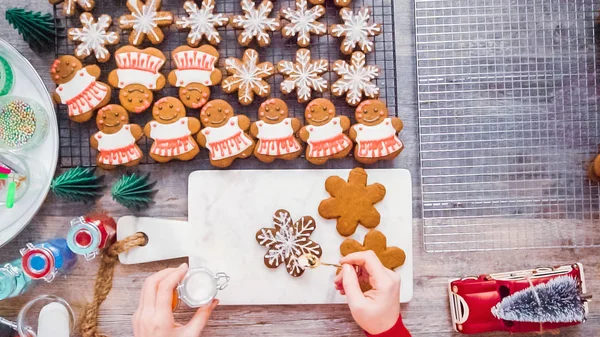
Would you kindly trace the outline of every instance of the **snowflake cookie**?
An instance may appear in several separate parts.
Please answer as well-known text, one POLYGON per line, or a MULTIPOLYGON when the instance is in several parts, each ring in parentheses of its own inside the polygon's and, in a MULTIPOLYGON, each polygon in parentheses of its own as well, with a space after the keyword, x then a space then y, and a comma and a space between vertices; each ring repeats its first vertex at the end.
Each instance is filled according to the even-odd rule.
POLYGON ((368 22, 371 17, 371 11, 367 8, 362 8, 355 15, 350 8, 343 8, 339 11, 344 24, 335 24, 330 27, 330 35, 337 37, 344 37, 340 49, 345 54, 351 54, 355 49, 357 45, 365 53, 370 53, 373 49, 373 43, 370 39, 370 37, 379 35, 382 32, 381 25, 368 22))
POLYGON ((334 63, 333 70, 340 77, 331 87, 333 95, 338 96, 346 95, 346 101, 352 106, 356 106, 361 102, 363 95, 370 98, 379 98, 379 89, 376 84, 370 81, 379 76, 379 67, 366 64, 366 57, 364 53, 356 51, 352 54, 350 64, 343 60, 339 60, 334 63))
POLYGON ((176 21, 176 27, 181 30, 186 29, 190 29, 188 36, 187 41, 190 46, 197 47, 203 38, 207 38, 208 42, 214 45, 218 45, 221 41, 221 37, 216 28, 226 26, 229 22, 229 18, 222 14, 214 14, 215 0, 203 0, 200 9, 194 1, 186 1, 184 4, 184 8, 189 16, 180 19, 176 21))
POLYGON ((299 257, 305 254, 310 254, 320 257, 322 254, 321 246, 309 238, 316 228, 316 222, 311 216, 304 216, 294 223, 289 212, 282 209, 276 211, 273 217, 273 228, 262 228, 256 234, 256 239, 259 244, 268 248, 268 250, 264 258, 265 265, 270 268, 275 268, 284 263, 287 271, 292 277, 300 277, 304 272, 304 268, 299 261, 299 257))
POLYGON ((296 9, 288 8, 281 11, 282 18, 290 22, 282 28, 282 35, 287 38, 297 36, 297 42, 300 47, 307 47, 310 43, 310 34, 321 36, 327 32, 326 25, 318 21, 317 20, 325 15, 325 8, 320 5, 315 6, 309 9, 308 6, 307 0, 296 0, 296 9))
POLYGON ((256 7, 255 3, 251 0, 242 0, 240 4, 244 13, 243 15, 234 16, 231 23, 234 28, 243 30, 238 37, 239 44, 243 46, 248 46, 255 37, 260 47, 268 46, 271 42, 271 38, 268 32, 276 31, 280 29, 280 23, 277 19, 268 17, 273 9, 273 2, 266 0, 264 0, 256 7))
MULTIPOLYGON (((339 7, 346 7, 350 5, 352 1, 353 0, 333 0, 334 4, 339 7)), ((309 0, 311 4, 317 5, 321 5, 325 3, 325 0, 309 0)))
POLYGON ((247 49, 244 53, 242 60, 235 58, 228 58, 225 62, 225 67, 228 73, 232 75, 224 79, 222 83, 223 90, 228 94, 238 90, 238 101, 243 105, 248 105, 253 102, 255 94, 261 97, 267 97, 271 91, 270 85, 264 80, 273 75, 275 71, 273 64, 269 62, 258 63, 259 55, 254 49, 247 49))
POLYGON ((310 101, 312 89, 322 93, 327 89, 327 81, 321 75, 327 72, 329 64, 326 59, 311 61, 311 52, 307 49, 299 49, 296 54, 296 63, 289 61, 280 61, 277 66, 278 72, 284 75, 285 77, 281 84, 281 89, 283 93, 288 94, 295 90, 297 91, 297 96, 300 103, 310 101))
POLYGON ((110 15, 101 15, 97 20, 89 13, 82 13, 80 17, 83 28, 70 28, 68 31, 68 38, 72 41, 77 41, 82 42, 75 48, 75 56, 80 59, 86 59, 93 51, 98 62, 107 62, 110 57, 110 53, 105 45, 114 45, 118 43, 120 38, 118 34, 114 32, 106 32, 112 22, 110 15))
POLYGON ((90 11, 94 8, 95 4, 95 0, 49 0, 49 3, 53 5, 63 2, 63 14, 68 17, 73 16, 76 11, 76 5, 78 5, 85 11, 90 11))
POLYGON ((150 40, 152 44, 158 44, 162 42, 164 38, 164 34, 160 27, 167 27, 171 25, 173 21, 173 13, 166 11, 159 11, 161 4, 161 0, 145 0, 145 4, 142 0, 127 0, 127 8, 131 11, 131 15, 125 15, 120 17, 119 24, 122 29, 132 30, 129 39, 130 45, 139 46, 143 42, 146 37, 150 40))

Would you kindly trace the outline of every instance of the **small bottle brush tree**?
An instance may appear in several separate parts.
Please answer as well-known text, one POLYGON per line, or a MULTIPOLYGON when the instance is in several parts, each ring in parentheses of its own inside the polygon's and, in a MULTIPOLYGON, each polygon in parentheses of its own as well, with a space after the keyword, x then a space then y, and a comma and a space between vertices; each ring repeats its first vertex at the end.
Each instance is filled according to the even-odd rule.
POLYGON ((53 49, 55 44, 55 25, 53 16, 48 13, 44 14, 40 12, 35 12, 30 10, 26 10, 22 8, 11 8, 6 11, 5 18, 19 33, 34 51, 49 51, 53 49))

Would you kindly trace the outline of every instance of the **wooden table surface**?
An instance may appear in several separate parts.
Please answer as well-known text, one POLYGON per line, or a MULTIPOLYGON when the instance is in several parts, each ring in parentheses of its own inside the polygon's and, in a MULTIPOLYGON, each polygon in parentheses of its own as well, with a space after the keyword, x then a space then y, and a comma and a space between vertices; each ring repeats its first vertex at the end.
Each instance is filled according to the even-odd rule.
MULTIPOLYGON (((423 250, 421 220, 415 219, 413 223, 414 241, 415 282, 414 297, 411 303, 402 306, 404 321, 414 336, 459 336, 451 327, 446 288, 448 279, 463 276, 580 262, 584 263, 589 293, 598 294, 600 290, 600 263, 598 257, 600 249, 559 249, 460 253, 427 253, 423 250)), ((289 336, 300 334, 307 336, 363 336, 354 322, 345 305, 307 306, 234 306, 217 308, 203 336, 289 336)), ((420 217, 420 195, 418 159, 417 113, 414 75, 415 71, 412 2, 403 0, 396 8, 399 114, 406 124, 401 136, 407 147, 394 166, 409 169, 413 175, 414 217, 420 217)), ((132 213, 113 202, 107 194, 94 205, 72 204, 49 196, 39 213, 27 228, 11 242, 0 249, 0 261, 6 261, 18 255, 18 250, 28 242, 36 242, 65 235, 71 218, 92 211, 104 210, 117 217, 132 213)), ((176 266, 185 260, 178 260, 135 266, 119 266, 116 270, 114 286, 100 313, 101 332, 114 337, 132 335, 131 318, 136 307, 142 282, 149 275, 166 267, 176 266)), ((156 202, 149 210, 133 214, 138 215, 187 219, 187 175, 194 170, 207 167, 207 163, 195 162, 163 165, 148 165, 139 168, 139 172, 152 172, 152 178, 158 180, 156 202)), ((0 302, 0 316, 14 319, 20 307, 36 295, 47 293, 63 296, 79 311, 84 303, 92 299, 92 288, 99 261, 86 262, 81 258, 78 265, 68 276, 60 276, 51 284, 39 284, 34 290, 20 297, 0 302)), ((5 21, 0 21, 0 35, 21 50, 40 72, 43 78, 48 79, 47 73, 53 54, 34 55, 13 30, 8 28, 5 21)), ((599 303, 593 301, 590 306, 591 313, 586 324, 562 330, 560 336, 597 336, 600 329, 599 303)), ((23 4, 16 0, 5 0, 0 3, 0 18, 10 5, 23 4)), ((125 170, 108 173, 105 180, 110 186, 125 170)), ((192 316, 192 310, 176 313, 180 321, 185 322, 192 316)), ((349 168, 354 164, 346 159, 335 166, 349 168)), ((252 161, 247 167, 263 168, 271 167, 252 161)), ((498 336, 506 334, 488 334, 485 336, 498 336)), ((39 11, 39 4, 29 4, 36 7, 39 11)))

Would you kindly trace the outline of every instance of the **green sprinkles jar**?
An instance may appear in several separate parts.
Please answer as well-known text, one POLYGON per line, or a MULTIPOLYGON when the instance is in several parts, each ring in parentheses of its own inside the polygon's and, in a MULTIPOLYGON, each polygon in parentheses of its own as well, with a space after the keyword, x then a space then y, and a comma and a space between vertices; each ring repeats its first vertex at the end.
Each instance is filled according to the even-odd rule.
POLYGON ((48 124, 48 120, 46 112, 39 104, 34 101, 19 97, 12 96, 0 97, 0 149, 14 150, 33 147, 39 145, 47 135, 48 124))

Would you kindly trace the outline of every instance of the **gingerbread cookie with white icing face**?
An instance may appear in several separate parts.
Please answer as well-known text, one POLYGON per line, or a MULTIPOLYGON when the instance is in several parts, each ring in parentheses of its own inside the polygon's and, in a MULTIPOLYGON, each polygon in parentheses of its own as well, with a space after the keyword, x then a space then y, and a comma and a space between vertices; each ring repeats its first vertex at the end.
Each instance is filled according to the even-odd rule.
POLYGON ((52 63, 50 73, 53 81, 58 86, 52 94, 53 101, 58 104, 64 104, 68 106, 68 110, 69 118, 76 122, 82 123, 91 119, 95 110, 99 109, 109 103, 111 96, 111 92, 110 87, 106 84, 96 80, 99 78, 101 70, 97 65, 91 65, 84 67, 79 59, 70 55, 62 55, 52 63))
POLYGON ((137 143, 142 137, 142 130, 140 126, 136 124, 129 124, 129 117, 127 111, 119 105, 113 104, 104 107, 98 111, 96 121, 99 131, 90 138, 90 143, 93 149, 98 150, 97 161, 97 166, 106 169, 114 169, 118 166, 134 166, 140 163, 143 157, 143 154, 137 143))
POLYGON ((352 140, 357 144, 355 148, 354 155, 355 159, 364 164, 371 164, 381 160, 390 160, 396 158, 404 148, 403 144, 399 139, 397 135, 403 128, 403 123, 398 117, 388 117, 388 110, 385 104, 379 100, 366 100, 356 108, 355 117, 358 122, 351 127, 349 135, 352 140))
POLYGON ((276 159, 291 160, 299 157, 302 151, 301 144, 295 135, 301 126, 300 120, 296 118, 290 118, 287 105, 282 99, 269 99, 261 104, 259 110, 259 121, 252 123, 250 130, 251 135, 258 139, 254 152, 255 157, 261 161, 266 163, 270 163, 276 159))
POLYGON ((222 73, 216 66, 219 56, 218 51, 213 47, 209 45, 204 45, 198 48, 193 48, 186 46, 181 46, 172 51, 172 59, 177 69, 170 72, 168 76, 168 80, 171 85, 175 87, 179 87, 179 97, 186 107, 197 109, 203 106, 209 99, 210 95, 210 91, 209 87, 219 84, 222 78, 222 73))
POLYGON ((144 128, 144 134, 149 138, 154 140, 150 150, 150 157, 161 164, 175 159, 183 161, 188 161, 194 158, 199 152, 199 148, 193 136, 199 132, 200 128, 200 123, 198 119, 191 117, 186 117, 186 111, 182 102, 174 97, 163 97, 154 104, 152 112, 153 120, 146 124, 144 128))
POLYGON ((299 133, 300 139, 308 144, 306 152, 306 159, 313 164, 320 165, 325 163, 330 159, 337 159, 345 157, 351 152, 353 143, 345 133, 350 127, 350 121, 348 117, 344 116, 336 116, 336 111, 332 102, 326 99, 320 98, 311 101, 305 110, 305 118, 307 125, 302 128, 299 133))
POLYGON ((236 158, 247 158, 252 154, 255 144, 253 139, 247 132, 251 125, 250 119, 243 115, 234 115, 233 107, 223 100, 211 100, 202 109, 200 115, 201 124, 205 127, 197 134, 197 140, 200 146, 207 148, 210 152, 210 161, 213 166, 222 168, 230 166, 236 158))
POLYGON ((115 53, 115 60, 118 68, 110 72, 108 79, 110 85, 119 89, 119 100, 121 104, 127 111, 135 113, 141 113, 149 108, 153 101, 153 92, 162 89, 166 83, 165 77, 160 71, 166 60, 166 58, 162 52, 155 48, 148 48, 141 50, 132 46, 125 46, 118 49, 115 53))

